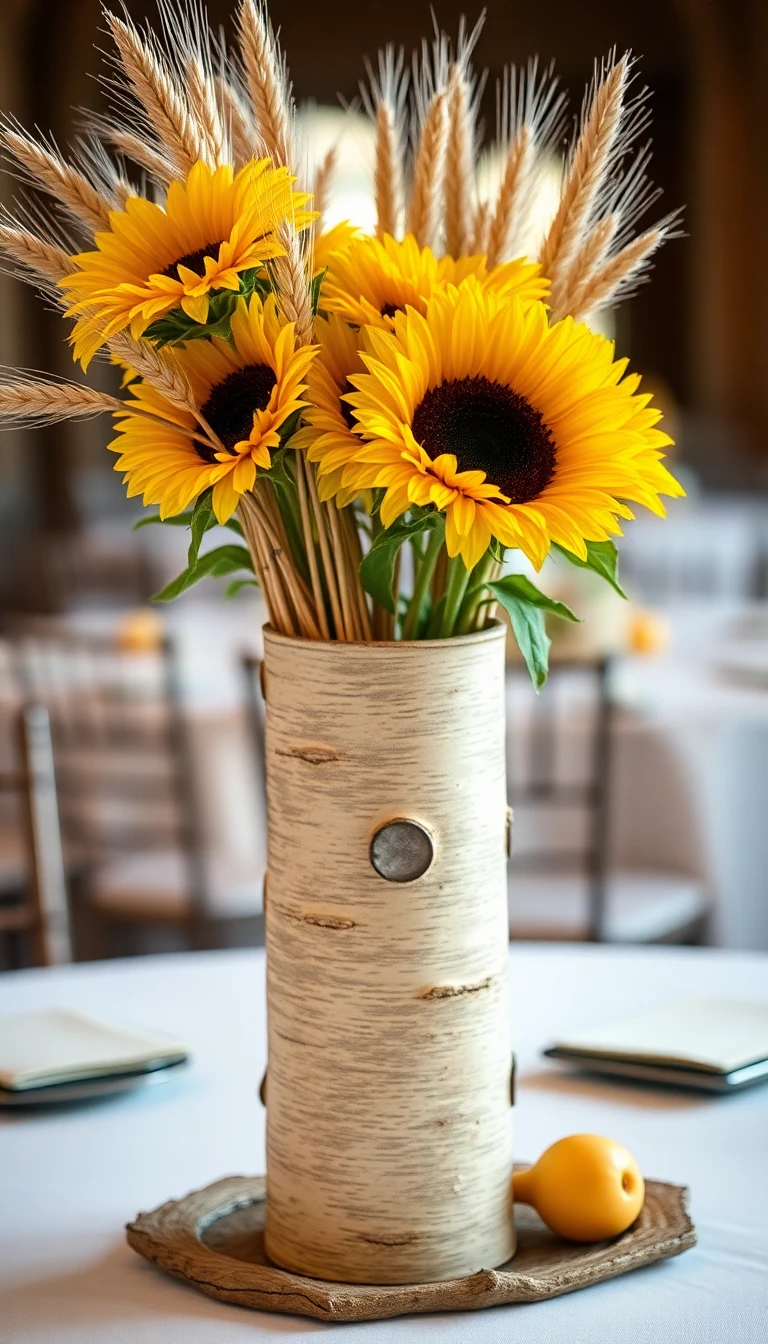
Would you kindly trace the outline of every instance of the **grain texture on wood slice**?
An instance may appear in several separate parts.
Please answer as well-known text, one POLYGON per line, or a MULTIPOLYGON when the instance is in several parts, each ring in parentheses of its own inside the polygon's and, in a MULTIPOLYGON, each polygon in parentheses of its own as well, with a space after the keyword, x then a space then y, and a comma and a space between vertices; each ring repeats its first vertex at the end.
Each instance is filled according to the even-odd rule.
POLYGON ((427 1312, 473 1310, 510 1303, 537 1301, 586 1288, 634 1269, 680 1254, 695 1245, 696 1234, 687 1211, 687 1191, 682 1187, 647 1180, 645 1206, 632 1227, 615 1240, 587 1246, 564 1242, 546 1229, 532 1209, 517 1206, 518 1252, 510 1264, 444 1282, 396 1286, 330 1283, 292 1273, 272 1265, 264 1249, 265 1187, 264 1178, 231 1177, 138 1217, 127 1229, 128 1242, 139 1254, 213 1298, 254 1309, 312 1317, 333 1322, 370 1320, 427 1312))
POLYGON ((452 640, 372 644, 307 641, 265 631, 265 673, 269 899, 266 919, 269 1096, 267 1109, 268 1255, 283 1267, 326 1280, 392 1284, 444 1279, 498 1266, 515 1250, 510 1201, 512 1138, 510 1101, 504 720, 504 628, 499 625, 479 634, 452 640), (408 835, 421 838, 422 859, 408 855, 408 835))

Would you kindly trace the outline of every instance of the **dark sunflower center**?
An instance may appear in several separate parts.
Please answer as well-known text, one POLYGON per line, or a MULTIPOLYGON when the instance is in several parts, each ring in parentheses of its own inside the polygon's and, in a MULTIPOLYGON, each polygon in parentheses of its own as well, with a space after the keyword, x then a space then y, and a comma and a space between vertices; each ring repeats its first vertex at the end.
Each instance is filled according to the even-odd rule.
MULTIPOLYGON (((264 365, 253 365, 234 371, 213 388, 202 409, 202 414, 228 451, 232 453, 237 442, 248 440, 252 429, 255 411, 265 409, 276 381, 276 375, 271 367, 264 365)), ((216 460, 214 450, 195 440, 195 450, 204 461, 211 463, 216 460)))
POLYGON ((210 242, 193 252, 185 255, 169 264, 160 274, 177 279, 177 268, 182 265, 202 278, 205 273, 204 259, 208 256, 216 257, 220 246, 220 242, 210 242))
POLYGON ((395 316, 399 312, 404 311, 404 306, 402 305, 391 303, 386 303, 381 309, 382 315, 390 318, 395 316))
POLYGON ((555 447, 552 436, 541 415, 525 398, 504 385, 476 376, 446 382, 428 391, 414 412, 412 428, 414 436, 433 460, 443 453, 455 454, 459 471, 481 470, 485 472, 487 483, 495 486, 515 504, 535 499, 553 478, 555 466, 555 447))
MULTIPOLYGON (((357 424, 357 420, 353 408, 348 402, 341 400, 340 405, 342 415, 348 427, 352 430, 357 424)), ((342 398, 349 393, 355 392, 357 390, 352 384, 348 377, 339 393, 342 398)))

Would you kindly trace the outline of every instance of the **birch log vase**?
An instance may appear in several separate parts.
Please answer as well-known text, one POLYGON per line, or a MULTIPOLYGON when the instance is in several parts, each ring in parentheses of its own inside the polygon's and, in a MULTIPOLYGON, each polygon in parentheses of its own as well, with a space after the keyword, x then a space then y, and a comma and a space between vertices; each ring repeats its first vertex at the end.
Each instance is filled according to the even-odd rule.
POLYGON ((266 1249, 273 1262, 325 1280, 385 1284, 437 1281, 496 1267, 515 1253, 510 1186, 512 1155, 506 870, 506 803, 504 737, 504 628, 499 625, 478 634, 449 640, 374 644, 309 641, 265 631, 265 675, 268 838, 267 960, 268 1030, 266 1249), (411 880, 388 880, 373 864, 391 873, 391 836, 397 864, 399 828, 376 835, 397 819, 413 822, 424 874, 411 880))

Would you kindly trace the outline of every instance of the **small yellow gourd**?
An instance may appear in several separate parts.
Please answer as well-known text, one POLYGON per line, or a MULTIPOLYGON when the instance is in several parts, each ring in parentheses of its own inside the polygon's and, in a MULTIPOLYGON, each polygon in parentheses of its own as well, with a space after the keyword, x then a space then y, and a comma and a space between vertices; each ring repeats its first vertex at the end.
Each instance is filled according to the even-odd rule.
POLYGON ((578 1242, 600 1241, 620 1234, 633 1223, 643 1206, 645 1193, 644 1182, 636 1161, 623 1146, 606 1137, 588 1134, 579 1134, 564 1138, 548 1148, 531 1168, 513 1176, 513 1192, 515 1201, 531 1205, 550 1229, 561 1237, 578 1242))

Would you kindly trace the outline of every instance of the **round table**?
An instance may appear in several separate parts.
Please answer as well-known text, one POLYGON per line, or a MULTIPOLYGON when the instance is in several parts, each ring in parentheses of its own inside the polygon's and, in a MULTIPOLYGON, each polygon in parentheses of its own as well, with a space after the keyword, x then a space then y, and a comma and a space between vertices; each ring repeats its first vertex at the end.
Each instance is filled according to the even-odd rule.
POLYGON ((0 1125, 0 1340, 7 1344, 215 1344, 335 1331, 346 1342, 425 1341, 610 1344, 763 1343, 768 1305, 768 1087, 719 1098, 598 1081, 567 1074, 540 1059, 540 1049, 556 1036, 690 993, 768 1000, 768 957, 694 949, 522 945, 510 950, 514 1044, 520 1061, 516 1113, 516 1156, 531 1161, 554 1139, 575 1131, 605 1132, 627 1144, 647 1176, 688 1185, 700 1244, 681 1257, 559 1299, 474 1313, 404 1318, 371 1324, 334 1326, 220 1305, 148 1265, 126 1246, 121 1228, 134 1215, 226 1175, 264 1171, 264 1115, 256 1095, 265 1062, 264 954, 260 951, 212 952, 10 973, 0 978, 0 1013, 66 1006, 112 1021, 160 1030, 188 1042, 194 1061, 185 1076, 143 1092, 67 1110, 1 1116, 0 1125))

